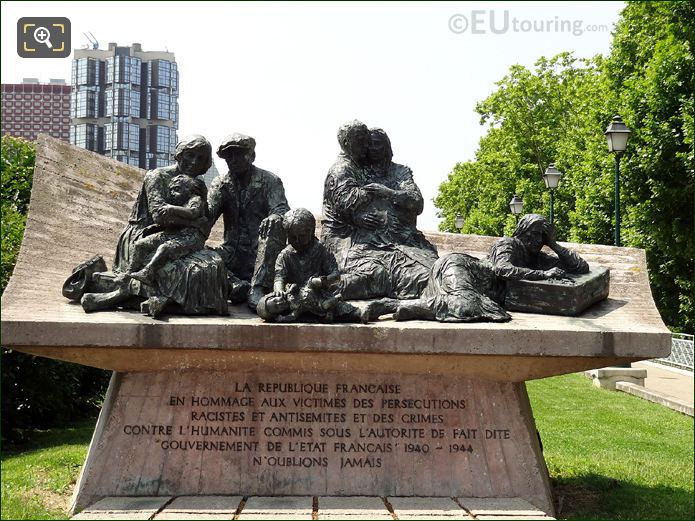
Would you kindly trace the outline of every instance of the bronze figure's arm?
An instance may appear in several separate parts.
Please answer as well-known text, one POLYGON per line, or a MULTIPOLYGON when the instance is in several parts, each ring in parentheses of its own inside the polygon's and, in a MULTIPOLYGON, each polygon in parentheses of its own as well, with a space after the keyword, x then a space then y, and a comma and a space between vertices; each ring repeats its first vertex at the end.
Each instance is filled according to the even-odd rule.
POLYGON ((287 253, 283 250, 277 257, 275 265, 275 271, 273 287, 273 294, 276 296, 285 296, 286 292, 285 290, 286 284, 287 272, 286 257, 287 253))
POLYGON ((210 229, 214 225, 221 215, 223 211, 224 203, 223 199, 222 182, 220 176, 218 176, 213 181, 207 196, 208 204, 208 216, 210 229))
POLYGON ((560 274, 556 273, 557 267, 546 271, 539 269, 533 269, 515 265, 514 263, 515 253, 515 243, 509 238, 501 238, 492 248, 490 254, 490 260, 494 267, 495 275, 506 279, 519 280, 544 280, 560 274))
POLYGON ((286 198, 284 187, 282 181, 279 177, 273 177, 270 182, 267 196, 269 212, 269 215, 283 215, 288 212, 290 208, 286 198))
POLYGON ((421 214, 424 208, 424 200, 420 190, 414 180, 412 172, 410 168, 406 166, 398 165, 400 168, 399 177, 402 178, 399 184, 400 190, 396 192, 399 194, 396 204, 402 207, 412 211, 419 215, 421 214))
MULTIPOLYGON (((554 227, 548 223, 545 227, 545 244, 557 254, 559 262, 559 267, 568 273, 584 274, 589 272, 589 264, 576 253, 560 245, 556 242, 555 231, 554 227)), ((555 263, 556 267, 558 263, 556 259, 555 263)))

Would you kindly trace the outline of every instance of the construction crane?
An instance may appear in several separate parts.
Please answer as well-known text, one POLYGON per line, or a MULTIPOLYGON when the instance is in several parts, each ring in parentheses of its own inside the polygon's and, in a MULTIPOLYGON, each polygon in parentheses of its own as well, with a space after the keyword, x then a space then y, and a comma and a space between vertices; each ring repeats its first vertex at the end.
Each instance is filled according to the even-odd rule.
POLYGON ((87 33, 82 32, 84 33, 83 34, 87 39, 91 45, 93 50, 97 50, 99 47, 99 43, 91 32, 87 33))

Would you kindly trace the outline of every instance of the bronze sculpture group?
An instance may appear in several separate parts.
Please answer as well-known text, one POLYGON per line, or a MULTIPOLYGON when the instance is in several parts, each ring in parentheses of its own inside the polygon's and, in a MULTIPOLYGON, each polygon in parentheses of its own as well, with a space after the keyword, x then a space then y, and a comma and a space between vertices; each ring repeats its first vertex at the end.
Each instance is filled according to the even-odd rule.
POLYGON ((371 322, 388 313, 396 320, 422 319, 446 322, 505 321, 512 319, 504 306, 506 280, 557 280, 572 284, 570 275, 587 273, 590 267, 579 255, 557 244, 553 226, 543 216, 532 214, 522 217, 512 237, 499 238, 485 260, 461 253, 452 253, 439 257, 437 250, 416 227, 417 216, 423 211, 423 199, 409 167, 394 163, 390 140, 383 130, 354 121, 340 127, 337 138, 342 151, 329 170, 324 185, 321 239, 316 238, 314 216, 306 209, 290 209, 279 176, 255 166, 255 139, 239 133, 227 137, 216 151, 226 162, 229 170, 215 179, 208 192, 200 176, 212 165, 212 146, 204 137, 195 135, 182 140, 176 147, 175 164, 147 172, 127 224, 118 241, 113 269, 110 273, 100 255, 76 267, 63 286, 63 295, 80 303, 86 312, 132 306, 153 317, 168 313, 228 315, 228 304, 246 303, 265 321, 371 322), (224 226, 223 243, 214 249, 205 245, 213 225, 222 217, 224 226), (369 300, 359 306, 348 302, 355 300, 369 300), (554 255, 541 251, 544 245, 552 250, 554 255))

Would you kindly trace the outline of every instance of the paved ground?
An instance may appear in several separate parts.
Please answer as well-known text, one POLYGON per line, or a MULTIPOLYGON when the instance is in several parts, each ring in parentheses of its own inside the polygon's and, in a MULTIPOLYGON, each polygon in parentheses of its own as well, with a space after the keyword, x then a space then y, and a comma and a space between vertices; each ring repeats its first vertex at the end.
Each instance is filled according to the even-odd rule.
POLYGON ((675 397, 687 403, 692 407, 694 402, 694 386, 693 374, 686 371, 674 369, 663 365, 650 362, 638 362, 632 364, 633 367, 647 369, 647 376, 644 387, 648 390, 652 390, 675 397))
POLYGON ((94 520, 98 519, 117 520, 178 520, 287 520, 291 519, 322 520, 415 520, 487 520, 504 519, 520 521, 530 519, 553 520, 537 508, 520 498, 471 498, 355 497, 318 497, 304 496, 282 497, 196 496, 175 497, 112 497, 103 499, 71 519, 78 520, 94 520))

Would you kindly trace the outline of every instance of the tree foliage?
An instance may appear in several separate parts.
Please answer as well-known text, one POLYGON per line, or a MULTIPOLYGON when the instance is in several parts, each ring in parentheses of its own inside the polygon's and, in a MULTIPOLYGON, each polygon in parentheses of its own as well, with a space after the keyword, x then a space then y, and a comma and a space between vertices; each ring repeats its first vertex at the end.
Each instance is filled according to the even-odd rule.
POLYGON ((25 221, 25 216, 28 208, 35 160, 35 147, 33 143, 20 138, 3 136, 1 146, 0 173, 1 183, 0 190, 2 218, 1 225, 0 293, 3 291, 12 272, 21 244, 25 221))
POLYGON ((565 174, 555 195, 555 222, 560 238, 570 241, 613 244, 614 157, 608 152, 603 134, 613 115, 620 114, 633 132, 626 152, 621 159, 621 244, 646 249, 654 298, 665 322, 676 330, 694 331, 695 325, 693 270, 693 87, 692 24, 685 21, 695 19, 694 5, 686 2, 636 2, 627 4, 616 27, 610 55, 581 60, 566 52, 549 59, 542 56, 531 69, 515 64, 498 84, 495 91, 475 107, 487 129, 473 161, 457 164, 441 187, 435 202, 443 219, 439 229, 454 232, 454 218, 459 213, 465 217, 463 232, 492 235, 509 234, 515 224, 507 205, 514 193, 524 196, 524 213, 549 213, 549 194, 540 176, 551 161, 565 174))
POLYGON ((634 130, 630 145, 631 153, 626 155, 624 163, 626 192, 624 199, 627 243, 647 249, 652 284, 658 306, 666 323, 683 328, 692 333, 695 329, 693 265, 694 243, 693 213, 694 171, 693 142, 693 91, 694 81, 693 54, 695 7, 691 2, 635 2, 626 8, 616 30, 611 55, 606 64, 607 78, 612 91, 619 92, 618 109, 634 130))
MULTIPOLYGON (((41 358, 3 349, 1 370, 2 382, 2 436, 4 440, 17 440, 33 429, 55 426, 88 414, 94 414, 103 395, 108 378, 107 372, 87 367, 41 358)), ((21 244, 29 204, 35 160, 35 148, 34 143, 15 137, 3 136, 0 156, 2 209, 1 226, 2 235, 1 252, 0 292, 4 292, 5 287, 12 273, 21 244)))

